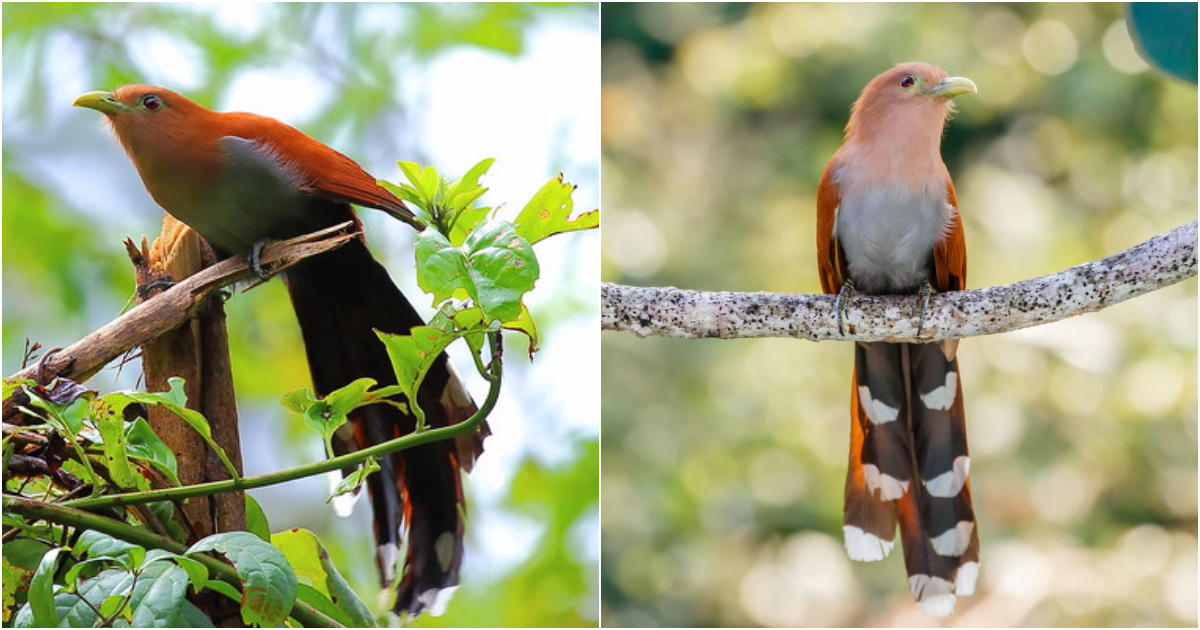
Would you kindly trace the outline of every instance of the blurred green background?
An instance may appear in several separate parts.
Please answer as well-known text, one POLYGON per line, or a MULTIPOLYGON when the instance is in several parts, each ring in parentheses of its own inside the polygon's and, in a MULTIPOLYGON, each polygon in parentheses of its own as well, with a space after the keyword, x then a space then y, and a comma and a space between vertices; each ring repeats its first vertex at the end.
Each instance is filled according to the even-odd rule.
MULTIPOLYGON (((856 4, 815 5, 605 4, 602 8, 602 164, 605 211, 602 280, 643 286, 672 285, 689 289, 820 293, 815 264, 815 187, 827 161, 839 146, 851 103, 870 79, 900 61, 929 61, 976 82, 980 93, 961 97, 942 150, 957 189, 970 251, 970 287, 984 287, 1040 276, 1120 251, 1197 217, 1197 91, 1146 67, 1129 39, 1122 5, 856 4)), ((912 602, 899 551, 881 563, 851 563, 842 549, 841 532, 852 353, 849 344, 775 340, 672 340, 611 332, 603 334, 602 621, 605 626, 836 625, 930 625, 912 602)), ((972 455, 972 484, 982 544, 982 568, 977 595, 960 599, 951 624, 991 626, 1195 626, 1197 622, 1197 285, 1194 279, 1100 312, 1020 332, 965 340, 960 349, 972 455)))
MULTIPOLYGON (((576 208, 582 212, 599 206, 599 42, 596 4, 539 5, 265 4, 5 4, 3 11, 3 373, 17 371, 26 339, 63 347, 116 316, 133 293, 132 272, 120 239, 158 233, 161 214, 97 114, 70 107, 77 94, 136 81, 167 86, 215 109, 249 111, 282 119, 351 156, 377 177, 398 180, 397 158, 432 164, 454 177, 487 156, 499 159, 483 183, 491 188, 483 203, 506 203, 511 214, 559 171, 578 186, 576 208)), ((599 233, 552 238, 538 249, 543 274, 529 302, 542 334, 543 350, 531 365, 522 339, 509 342, 505 385, 483 457, 466 485, 471 512, 462 584, 443 618, 422 617, 420 626, 589 626, 598 621, 598 295, 599 233)), ((283 393, 310 383, 299 334, 282 283, 272 282, 227 302, 247 474, 259 474, 321 458, 320 439, 277 403, 283 393)), ((352 519, 338 519, 324 501, 329 483, 317 478, 254 491, 276 530, 301 526, 316 532, 362 597, 381 611, 367 504, 361 503, 352 519)), ((363 212, 371 244, 418 309, 430 314, 430 301, 414 285, 410 229, 373 211, 363 212)), ((101 391, 137 386, 137 361, 121 369, 109 368, 88 383, 101 391)), ((469 355, 450 349, 460 375, 475 375, 469 355)), ((478 401, 487 390, 480 378, 467 379, 478 401)))

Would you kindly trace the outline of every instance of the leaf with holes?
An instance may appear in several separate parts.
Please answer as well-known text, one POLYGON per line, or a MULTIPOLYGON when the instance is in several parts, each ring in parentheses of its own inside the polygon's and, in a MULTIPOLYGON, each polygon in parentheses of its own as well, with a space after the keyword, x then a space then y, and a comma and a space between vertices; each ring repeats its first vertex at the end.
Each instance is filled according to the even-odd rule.
POLYGON ((574 219, 569 219, 573 209, 573 201, 571 197, 576 187, 564 181, 561 172, 557 177, 549 182, 534 195, 514 221, 517 232, 532 244, 558 233, 597 228, 599 224, 599 209, 587 212, 574 219))
POLYGON ((287 618, 296 597, 296 576, 286 558, 279 550, 249 532, 227 532, 206 537, 188 549, 185 555, 214 550, 225 555, 234 565, 242 582, 243 589, 241 613, 244 623, 265 626, 278 626, 287 618))

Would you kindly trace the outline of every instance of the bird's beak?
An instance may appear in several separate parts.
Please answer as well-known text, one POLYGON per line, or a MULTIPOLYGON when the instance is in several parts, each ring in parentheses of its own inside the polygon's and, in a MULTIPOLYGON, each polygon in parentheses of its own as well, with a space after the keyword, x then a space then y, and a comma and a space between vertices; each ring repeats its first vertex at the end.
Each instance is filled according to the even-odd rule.
POLYGON ((93 91, 81 95, 74 100, 73 106, 93 109, 106 114, 117 114, 129 111, 132 109, 118 101, 113 93, 101 91, 93 91))
POLYGON ((951 77, 927 90, 928 94, 935 96, 947 98, 952 98, 965 93, 977 93, 977 87, 971 80, 963 77, 951 77))

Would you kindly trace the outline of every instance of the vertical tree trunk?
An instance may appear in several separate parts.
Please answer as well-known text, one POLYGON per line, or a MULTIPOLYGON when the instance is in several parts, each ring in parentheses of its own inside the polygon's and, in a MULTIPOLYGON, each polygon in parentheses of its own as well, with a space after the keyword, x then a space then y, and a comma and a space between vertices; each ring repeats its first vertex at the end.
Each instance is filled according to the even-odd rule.
MULTIPOLYGON (((214 439, 226 452, 240 474, 242 469, 236 403, 233 390, 223 304, 218 296, 213 296, 199 311, 196 318, 143 347, 142 358, 146 390, 166 391, 170 377, 184 378, 189 408, 199 411, 210 423, 214 439)), ((130 251, 135 263, 139 303, 168 287, 168 282, 181 280, 214 263, 216 258, 206 243, 192 230, 168 215, 164 215, 162 234, 147 251, 144 238, 141 252, 130 251)), ((220 461, 207 447, 203 439, 181 419, 167 410, 153 406, 149 408, 151 426, 177 456, 180 482, 185 485, 228 479, 229 475, 220 461)), ((213 533, 246 529, 244 495, 240 492, 188 499, 182 511, 190 527, 190 543, 213 533)))

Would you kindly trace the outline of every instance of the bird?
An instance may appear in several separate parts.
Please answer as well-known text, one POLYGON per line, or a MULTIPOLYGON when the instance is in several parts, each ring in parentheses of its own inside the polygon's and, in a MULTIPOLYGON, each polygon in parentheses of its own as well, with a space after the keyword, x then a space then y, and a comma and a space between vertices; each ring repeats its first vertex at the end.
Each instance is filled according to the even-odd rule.
MULTIPOLYGON (((72 104, 101 112, 157 205, 201 235, 221 258, 256 253, 259 245, 269 239, 287 239, 352 220, 359 235, 340 248, 302 261, 284 272, 284 279, 302 334, 314 388, 321 397, 364 376, 382 386, 397 384, 389 357, 374 330, 404 335, 424 321, 369 250, 352 204, 377 209, 417 227, 412 211, 351 159, 283 122, 250 113, 219 113, 165 88, 131 83, 111 92, 97 91, 80 95, 72 104)), ((394 613, 414 616, 442 601, 438 594, 458 584, 463 555, 465 507, 462 478, 482 451, 486 422, 475 433, 406 450, 381 458, 379 472, 368 479, 379 573, 385 587, 395 584, 394 613), (399 582, 394 571, 404 528, 407 551, 399 582)), ((333 438, 333 451, 340 455, 414 432, 415 417, 392 403, 359 407, 333 438)), ((475 414, 475 404, 442 353, 425 376, 417 396, 430 427, 448 426, 475 414)))
MULTIPOLYGON (((844 500, 843 535, 847 555, 855 561, 879 561, 891 553, 898 524, 911 593, 924 615, 945 618, 953 613, 957 596, 973 595, 979 568, 979 540, 971 498, 965 412, 957 355, 958 341, 929 343, 856 343, 851 394, 851 440, 844 500)), ((955 189, 939 148, 954 97, 978 91, 974 83, 932 64, 906 61, 871 79, 852 106, 843 142, 824 169, 817 188, 817 262, 823 293, 837 295, 837 316, 840 330, 843 312, 855 295, 917 295, 922 324, 930 293, 964 290, 967 266, 966 245, 955 189)))

